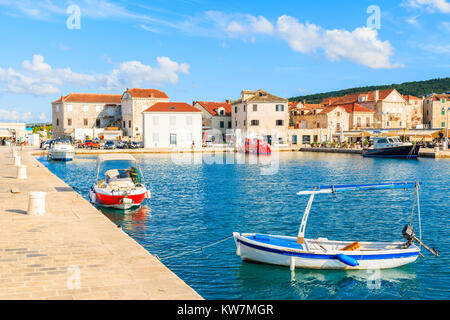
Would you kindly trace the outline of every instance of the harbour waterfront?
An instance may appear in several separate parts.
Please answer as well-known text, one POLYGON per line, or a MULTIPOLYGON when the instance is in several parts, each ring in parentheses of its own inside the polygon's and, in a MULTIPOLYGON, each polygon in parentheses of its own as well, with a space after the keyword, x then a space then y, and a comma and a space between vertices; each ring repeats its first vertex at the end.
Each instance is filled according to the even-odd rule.
MULTIPOLYGON (((125 214, 110 210, 102 212, 151 253, 159 256, 166 266, 206 299, 450 299, 448 284, 450 278, 448 253, 450 249, 448 219, 450 204, 448 196, 450 181, 450 161, 443 159, 400 160, 396 159, 367 159, 358 155, 297 152, 279 154, 279 168, 275 175, 261 175, 260 167, 251 161, 253 156, 245 157, 245 163, 222 164, 210 164, 203 162, 176 164, 172 154, 135 155, 141 162, 141 168, 152 193, 152 200, 142 209, 125 214), (421 194, 422 230, 424 243, 441 249, 441 257, 435 258, 426 253, 413 264, 390 270, 360 271, 328 271, 296 270, 294 277, 288 268, 242 262, 235 253, 236 247, 231 239, 200 251, 185 254, 187 251, 207 245, 231 235, 233 231, 265 233, 296 236, 308 198, 298 197, 295 192, 321 184, 392 182, 420 181, 424 183, 421 194)), ((345 195, 333 195, 317 198, 310 217, 306 235, 312 238, 319 236, 337 240, 402 241, 401 228, 409 222, 412 206, 413 193, 409 190, 389 190, 370 193, 356 193, 349 197, 345 195)), ((86 198, 90 187, 95 178, 95 156, 77 155, 72 163, 49 162, 43 157, 37 158, 54 173, 86 198)))

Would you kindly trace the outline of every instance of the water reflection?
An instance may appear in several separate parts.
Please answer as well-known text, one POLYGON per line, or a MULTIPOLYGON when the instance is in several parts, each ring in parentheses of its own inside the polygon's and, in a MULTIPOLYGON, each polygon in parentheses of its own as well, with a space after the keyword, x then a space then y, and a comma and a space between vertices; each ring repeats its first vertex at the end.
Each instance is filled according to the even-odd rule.
POLYGON ((148 219, 151 217, 151 210, 149 205, 143 205, 136 209, 118 210, 118 209, 102 207, 97 207, 98 211, 99 210, 113 222, 117 225, 121 227, 135 232, 144 230, 148 219))
POLYGON ((362 300, 365 294, 368 298, 379 295, 381 299, 395 298, 406 299, 414 295, 414 290, 421 286, 416 276, 414 264, 395 269, 371 270, 320 270, 296 269, 293 273, 286 267, 268 265, 244 261, 236 271, 236 279, 245 290, 242 299, 249 291, 254 299, 270 299, 272 290, 283 291, 281 299, 295 296, 299 299, 355 299, 354 289, 363 294, 357 298, 362 300), (389 296, 385 295, 388 290, 389 296))

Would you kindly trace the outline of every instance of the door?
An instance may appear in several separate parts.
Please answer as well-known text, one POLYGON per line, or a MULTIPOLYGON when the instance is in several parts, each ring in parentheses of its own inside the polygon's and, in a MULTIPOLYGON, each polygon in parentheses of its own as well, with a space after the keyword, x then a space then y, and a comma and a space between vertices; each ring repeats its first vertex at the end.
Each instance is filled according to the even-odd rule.
POLYGON ((177 145, 177 139, 176 134, 170 134, 170 145, 177 145))

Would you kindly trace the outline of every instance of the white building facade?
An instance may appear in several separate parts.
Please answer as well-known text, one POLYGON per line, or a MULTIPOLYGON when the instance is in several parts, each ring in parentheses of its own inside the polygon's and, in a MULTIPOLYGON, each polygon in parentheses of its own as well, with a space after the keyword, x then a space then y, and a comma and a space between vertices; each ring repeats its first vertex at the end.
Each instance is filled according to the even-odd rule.
POLYGON ((173 102, 159 102, 150 107, 143 112, 143 138, 144 148, 200 148, 202 145, 202 112, 187 103, 173 102))

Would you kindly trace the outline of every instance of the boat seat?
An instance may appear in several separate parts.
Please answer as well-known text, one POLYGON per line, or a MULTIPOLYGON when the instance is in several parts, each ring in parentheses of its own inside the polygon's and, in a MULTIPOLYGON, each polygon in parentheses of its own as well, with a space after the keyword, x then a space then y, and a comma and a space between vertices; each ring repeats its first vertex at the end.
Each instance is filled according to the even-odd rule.
POLYGON ((109 180, 113 180, 113 179, 118 177, 120 174, 118 170, 116 169, 112 169, 107 171, 106 171, 105 175, 108 181, 109 180))
POLYGON ((344 251, 352 251, 356 250, 361 247, 360 246, 358 242, 359 241, 356 241, 352 243, 341 249, 339 250, 344 251))

